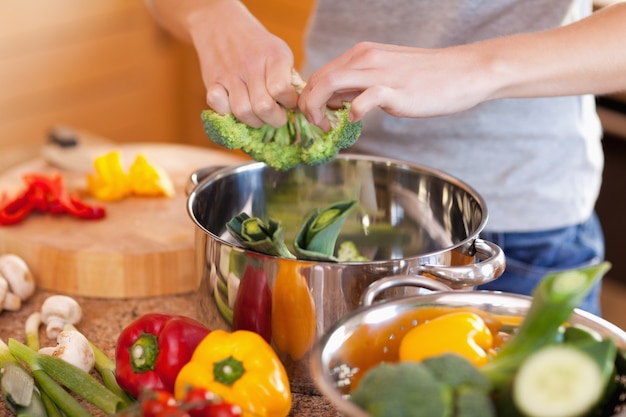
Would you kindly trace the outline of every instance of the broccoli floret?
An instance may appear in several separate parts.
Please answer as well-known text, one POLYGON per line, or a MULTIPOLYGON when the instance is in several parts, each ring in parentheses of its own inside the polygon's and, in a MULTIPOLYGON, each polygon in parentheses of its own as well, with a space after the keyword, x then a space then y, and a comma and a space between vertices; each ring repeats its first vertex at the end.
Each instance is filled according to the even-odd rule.
POLYGON ((327 133, 330 140, 340 149, 344 149, 353 145, 361 135, 362 127, 362 122, 350 122, 348 118, 350 110, 350 103, 344 103, 344 107, 337 110, 333 110, 327 109, 325 113, 332 127, 331 131, 327 133))
POLYGON ((215 111, 210 110, 204 110, 201 114, 201 118, 205 132, 211 141, 221 146, 231 149, 240 149, 247 146, 250 146, 250 142, 255 140, 256 136, 253 131, 254 129, 247 125, 238 121, 232 114, 223 115, 215 111))
POLYGON ((327 115, 332 127, 329 132, 324 132, 318 127, 309 123, 301 112, 297 110, 287 110, 288 120, 284 126, 277 128, 266 125, 259 128, 253 128, 239 121, 232 114, 222 115, 210 109, 202 112, 201 117, 205 132, 210 140, 219 145, 231 149, 240 149, 257 161, 264 162, 276 170, 288 170, 302 163, 310 165, 315 165, 325 163, 333 159, 340 150, 348 147, 355 143, 361 133, 362 127, 361 122, 348 122, 349 103, 344 108, 337 110, 327 110, 327 115))

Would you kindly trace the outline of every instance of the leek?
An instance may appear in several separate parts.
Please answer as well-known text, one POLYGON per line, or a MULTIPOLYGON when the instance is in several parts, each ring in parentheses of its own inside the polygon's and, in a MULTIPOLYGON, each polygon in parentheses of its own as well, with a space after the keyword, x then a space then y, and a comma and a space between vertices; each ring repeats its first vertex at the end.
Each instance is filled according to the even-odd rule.
POLYGON ((296 236, 294 242, 295 251, 298 259, 329 261, 337 262, 339 260, 334 255, 335 245, 340 232, 350 212, 358 203, 354 200, 340 202, 332 204, 322 210, 317 209, 310 215, 296 236))
POLYGON ((295 259, 295 257, 288 249, 284 241, 284 233, 280 223, 270 218, 266 223, 258 217, 251 217, 246 213, 241 213, 229 221, 226 226, 230 233, 243 245, 247 248, 258 252, 286 258, 295 259))
POLYGON ((557 340, 562 326, 570 317, 574 310, 583 300, 592 288, 611 267, 610 262, 603 262, 598 264, 573 270, 550 273, 539 283, 533 293, 533 300, 522 323, 512 338, 491 361, 484 365, 481 369, 486 376, 491 380, 494 386, 501 386, 509 382, 523 361, 533 353, 557 340))

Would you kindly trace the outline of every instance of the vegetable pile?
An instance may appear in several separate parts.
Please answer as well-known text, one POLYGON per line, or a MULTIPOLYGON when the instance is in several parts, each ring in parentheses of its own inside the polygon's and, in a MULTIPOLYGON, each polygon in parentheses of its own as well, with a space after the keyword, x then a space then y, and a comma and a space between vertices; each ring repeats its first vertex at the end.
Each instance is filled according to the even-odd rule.
POLYGON ((341 229, 350 213, 358 203, 354 200, 333 203, 322 209, 316 209, 307 217, 295 236, 293 244, 295 254, 290 251, 285 241, 283 229, 280 222, 271 218, 264 220, 258 217, 250 217, 247 213, 243 212, 232 218, 226 225, 229 232, 240 244, 249 249, 257 252, 289 259, 295 259, 337 262, 364 261, 353 242, 348 241, 343 243, 338 252, 341 258, 335 256, 335 247, 341 229))
POLYGON ((93 413, 124 417, 286 417, 291 408, 292 400, 289 382, 282 364, 269 344, 255 332, 211 330, 192 318, 172 314, 150 313, 142 315, 126 326, 118 337, 114 362, 110 359, 81 333, 75 326, 81 319, 81 308, 73 298, 62 295, 52 295, 45 300, 40 311, 33 313, 26 322, 26 344, 11 337, 7 344, 0 340, 0 387, 3 400, 16 416, 31 417, 88 417, 93 413), (46 325, 46 335, 58 343, 53 347, 40 347, 39 328, 46 325))
POLYGON ((567 321, 575 308, 610 266, 605 262, 594 266, 547 275, 535 291, 531 306, 519 327, 503 341, 494 323, 485 324, 481 315, 466 311, 443 312, 437 317, 417 325, 406 333, 399 342, 398 361, 391 363, 378 363, 363 372, 351 394, 352 400, 372 416, 426 416, 430 417, 473 416, 575 417, 580 416, 612 416, 625 389, 621 376, 626 372, 626 358, 613 339, 601 336, 586 327, 569 325, 567 321))

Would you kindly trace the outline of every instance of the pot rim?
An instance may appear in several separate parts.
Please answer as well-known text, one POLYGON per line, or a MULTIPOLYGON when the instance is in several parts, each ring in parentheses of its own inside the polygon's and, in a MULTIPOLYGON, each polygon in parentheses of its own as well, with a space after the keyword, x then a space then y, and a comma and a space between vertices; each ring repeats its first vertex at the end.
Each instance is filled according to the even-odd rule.
MULTIPOLYGON (((452 246, 400 259, 351 262, 343 262, 340 264, 362 264, 375 265, 386 264, 393 261, 418 259, 431 256, 435 256, 462 247, 472 247, 487 223, 489 215, 489 211, 485 200, 474 187, 454 176, 438 169, 423 165, 387 157, 359 154, 344 153, 336 156, 335 159, 347 161, 364 161, 389 166, 394 165, 398 168, 413 171, 420 171, 443 180, 467 192, 480 206, 482 213, 481 221, 475 228, 473 235, 467 237, 452 246)), ((191 174, 192 185, 188 189, 186 209, 189 216, 198 228, 221 244, 229 246, 233 249, 248 252, 247 248, 223 239, 202 225, 195 215, 193 210, 194 202, 203 188, 225 177, 269 167, 263 162, 251 161, 246 163, 221 167, 205 167, 191 174), (209 174, 201 174, 206 170, 209 174)), ((315 261, 316 264, 337 264, 336 262, 324 261, 315 261)), ((284 258, 286 261, 307 262, 302 260, 295 260, 284 258)), ((271 258, 280 258, 277 256, 262 254, 271 258)), ((331 161, 326 164, 334 163, 331 161)))

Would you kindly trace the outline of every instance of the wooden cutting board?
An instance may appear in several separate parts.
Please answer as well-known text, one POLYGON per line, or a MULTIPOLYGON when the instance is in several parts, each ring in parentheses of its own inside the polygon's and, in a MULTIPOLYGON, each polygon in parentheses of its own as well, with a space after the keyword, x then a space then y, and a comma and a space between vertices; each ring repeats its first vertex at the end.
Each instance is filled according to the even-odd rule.
POLYGON ((0 226, 0 253, 14 253, 22 257, 30 267, 39 287, 62 293, 94 297, 111 298, 140 297, 183 293, 196 290, 198 285, 195 272, 194 225, 186 210, 186 186, 192 172, 200 168, 216 165, 232 165, 249 161, 245 157, 236 153, 184 145, 152 143, 119 144, 103 143, 80 147, 80 151, 69 149, 56 149, 47 144, 41 157, 25 163, 0 174, 0 192, 14 193, 25 187, 21 175, 28 172, 62 173, 69 191, 79 191, 86 202, 104 205, 108 214, 103 220, 91 221, 62 216, 32 214, 20 224, 11 226, 0 226), (116 202, 101 202, 90 198, 86 193, 86 174, 93 170, 93 158, 119 148, 126 164, 130 165, 138 153, 145 155, 149 161, 159 165, 168 173, 175 185, 176 193, 173 198, 150 198, 132 197, 116 202))

